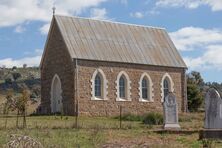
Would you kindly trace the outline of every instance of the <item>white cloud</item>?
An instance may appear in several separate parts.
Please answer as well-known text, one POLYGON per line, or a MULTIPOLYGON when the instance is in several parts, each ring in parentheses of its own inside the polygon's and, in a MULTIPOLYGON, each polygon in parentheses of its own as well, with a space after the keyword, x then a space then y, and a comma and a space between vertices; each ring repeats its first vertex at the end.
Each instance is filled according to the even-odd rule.
POLYGON ((195 70, 202 71, 211 69, 218 70, 222 71, 222 30, 220 29, 208 29, 193 27, 186 27, 184 28, 178 30, 178 31, 170 33, 170 35, 177 49, 183 52, 185 52, 190 55, 185 57, 184 58, 185 62, 189 68, 191 70, 195 70), (199 53, 194 55, 193 56, 193 51, 197 51, 194 53, 199 53))
POLYGON ((130 13, 131 18, 132 17, 139 18, 143 18, 144 16, 145 15, 141 12, 136 12, 134 13, 130 13))
POLYGON ((90 14, 91 18, 96 19, 106 20, 107 18, 106 13, 107 15, 107 12, 105 8, 100 9, 98 8, 93 8, 92 10, 91 8, 90 14))
POLYGON ((50 23, 46 23, 48 24, 43 25, 40 29, 41 34, 46 35, 48 32, 50 27, 50 23))
POLYGON ((25 52, 26 57, 18 59, 14 59, 10 58, 0 59, 0 67, 4 66, 3 65, 9 68, 12 68, 13 66, 22 67, 24 63, 25 64, 26 64, 30 67, 35 66, 39 66, 40 64, 40 62, 43 51, 42 49, 35 49, 34 52, 25 52))
POLYGON ((191 70, 197 70, 202 71, 207 69, 211 69, 222 71, 222 45, 214 45, 207 47, 207 51, 202 55, 198 57, 194 58, 189 57, 185 57, 184 59, 186 63, 190 69, 191 70))
POLYGON ((21 33, 25 31, 25 28, 20 25, 16 27, 14 31, 17 33, 21 33))
POLYGON ((42 55, 43 51, 42 49, 35 49, 35 54, 38 55, 42 55))
POLYGON ((159 0, 156 2, 156 6, 161 7, 184 7, 190 9, 194 9, 199 7, 203 5, 207 5, 210 6, 212 11, 221 11, 222 9, 222 0, 159 0))
POLYGON ((210 46, 217 44, 222 44, 222 30, 218 29, 206 29, 194 27, 186 27, 174 32, 170 33, 170 35, 178 50, 185 51, 189 51, 201 49, 204 49, 210 46))
POLYGON ((39 66, 41 58, 41 56, 36 56, 32 57, 27 57, 19 59, 16 59, 8 58, 0 60, 1 65, 0 66, 4 66, 3 65, 9 68, 12 68, 13 66, 22 67, 24 63, 25 64, 26 64, 31 67, 34 66, 39 66))
POLYGON ((15 26, 24 23, 28 21, 40 21, 48 23, 51 19, 52 15, 52 9, 53 3, 56 7, 56 14, 69 15, 73 15, 73 14, 77 15, 81 13, 87 8, 98 6, 101 3, 107 1, 105 0, 54 0, 5 0, 1 0, 0 3, 1 16, 0 19, 0 27, 15 26))

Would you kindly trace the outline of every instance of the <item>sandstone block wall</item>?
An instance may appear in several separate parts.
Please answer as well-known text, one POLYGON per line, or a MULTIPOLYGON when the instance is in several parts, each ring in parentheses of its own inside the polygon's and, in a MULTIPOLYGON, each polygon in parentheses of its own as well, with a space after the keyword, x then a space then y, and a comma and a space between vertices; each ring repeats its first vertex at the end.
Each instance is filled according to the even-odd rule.
POLYGON ((143 65, 131 64, 115 63, 111 62, 103 62, 84 60, 78 60, 78 92, 79 112, 81 115, 94 116, 111 116, 119 114, 119 105, 123 106, 123 110, 126 114, 128 112, 134 114, 143 114, 149 112, 154 111, 162 113, 163 109, 161 99, 161 81, 164 74, 167 73, 170 75, 174 83, 174 92, 176 96, 178 105, 179 112, 184 111, 185 87, 184 88, 185 81, 184 83, 185 77, 185 70, 181 68, 173 68, 154 66, 143 65), (108 81, 108 100, 91 100, 91 79, 94 72, 97 68, 102 69, 105 74, 108 81), (117 78, 118 72, 125 71, 128 75, 131 81, 131 95, 132 101, 123 101, 125 102, 116 101, 116 84, 115 82, 117 78), (154 92, 154 102, 139 102, 139 82, 141 75, 145 72, 147 72, 151 78, 153 83, 154 92))

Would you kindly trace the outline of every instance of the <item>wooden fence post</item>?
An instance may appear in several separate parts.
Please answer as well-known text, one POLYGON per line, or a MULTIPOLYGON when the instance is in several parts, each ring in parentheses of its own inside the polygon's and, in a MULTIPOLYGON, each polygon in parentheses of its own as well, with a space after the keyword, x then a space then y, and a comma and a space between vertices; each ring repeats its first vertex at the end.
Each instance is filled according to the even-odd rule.
POLYGON ((121 105, 119 106, 120 112, 120 117, 119 115, 120 119, 120 130, 122 127, 122 106, 121 105))
POLYGON ((75 115, 76 113, 75 118, 75 128, 78 128, 78 101, 77 101, 76 105, 75 109, 76 107, 76 112, 75 115))

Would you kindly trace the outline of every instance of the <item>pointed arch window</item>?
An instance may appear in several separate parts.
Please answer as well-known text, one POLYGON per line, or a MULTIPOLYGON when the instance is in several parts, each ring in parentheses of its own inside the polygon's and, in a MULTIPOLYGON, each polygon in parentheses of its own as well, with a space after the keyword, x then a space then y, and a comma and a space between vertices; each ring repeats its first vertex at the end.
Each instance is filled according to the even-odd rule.
POLYGON ((108 94, 107 90, 108 86, 107 84, 108 82, 105 75, 101 69, 97 69, 93 74, 91 81, 92 84, 91 85, 92 90, 91 91, 91 96, 92 94, 91 100, 107 100, 107 92, 108 94))
POLYGON ((164 83, 164 89, 163 87, 164 91, 164 99, 165 101, 165 97, 169 94, 170 91, 169 90, 169 83, 167 79, 168 78, 165 78, 164 83))
POLYGON ((162 78, 161 85, 161 93, 162 91, 161 95, 162 99, 161 97, 161 102, 164 102, 165 101, 165 97, 171 92, 174 92, 174 83, 171 77, 167 72, 162 78))
POLYGON ((120 98, 121 98, 125 99, 126 97, 126 84, 125 80, 124 75, 122 75, 119 80, 119 94, 120 98))
POLYGON ((95 88, 94 93, 95 93, 95 97, 101 98, 102 96, 102 83, 101 76, 98 74, 100 73, 98 73, 95 78, 95 83, 94 84, 95 88))
POLYGON ((143 73, 141 76, 139 83, 139 97, 140 95, 139 101, 144 102, 153 102, 153 85, 152 81, 150 77, 147 73, 143 73))
POLYGON ((126 72, 122 71, 118 74, 116 82, 116 88, 117 92, 116 93, 117 97, 116 100, 119 101, 131 101, 130 95, 131 97, 130 89, 131 89, 130 85, 131 81, 130 81, 129 77, 126 72))
POLYGON ((144 78, 143 77, 142 84, 142 98, 144 99, 148 99, 148 92, 149 94, 148 89, 148 83, 146 79, 144 78))

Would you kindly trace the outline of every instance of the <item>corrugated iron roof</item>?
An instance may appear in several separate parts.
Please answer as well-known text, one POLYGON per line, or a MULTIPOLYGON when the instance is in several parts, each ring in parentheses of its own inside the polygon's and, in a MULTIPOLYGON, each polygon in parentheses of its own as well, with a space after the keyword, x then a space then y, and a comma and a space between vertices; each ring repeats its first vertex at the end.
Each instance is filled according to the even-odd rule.
POLYGON ((103 61, 121 62, 128 63, 144 64, 153 65, 173 67, 181 67, 185 68, 187 67, 174 45, 165 29, 145 26, 128 24, 113 22, 96 20, 77 17, 73 17, 61 16, 55 15, 55 19, 58 25, 67 47, 72 58, 85 59, 103 61))

